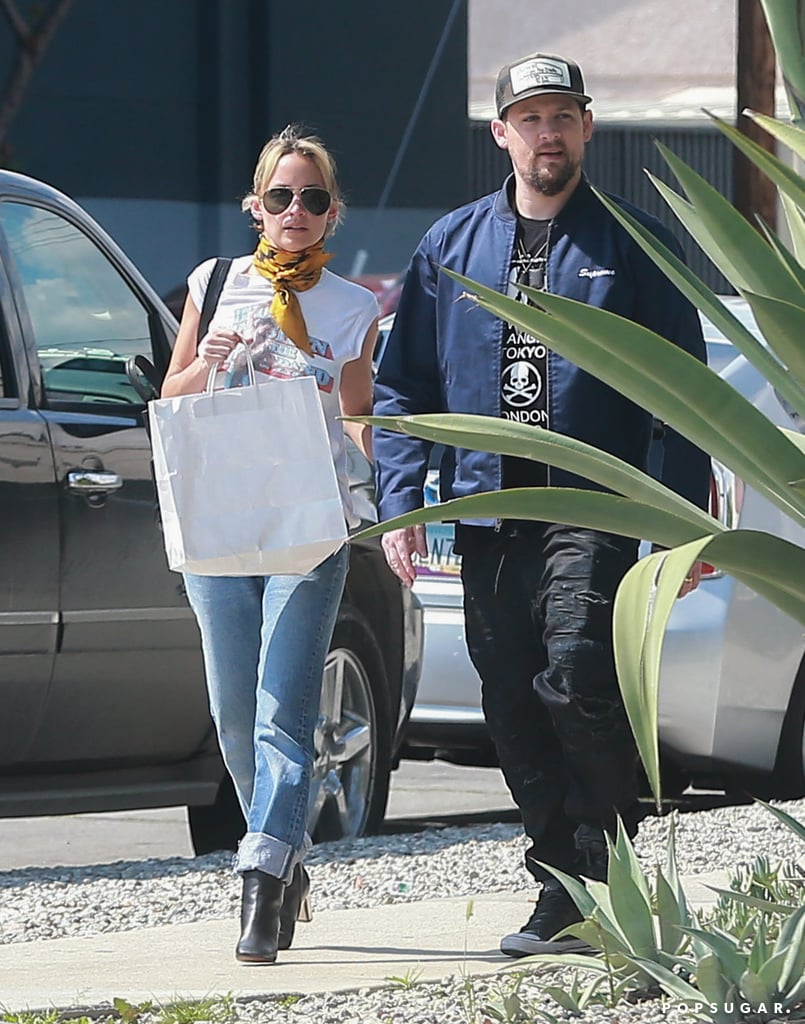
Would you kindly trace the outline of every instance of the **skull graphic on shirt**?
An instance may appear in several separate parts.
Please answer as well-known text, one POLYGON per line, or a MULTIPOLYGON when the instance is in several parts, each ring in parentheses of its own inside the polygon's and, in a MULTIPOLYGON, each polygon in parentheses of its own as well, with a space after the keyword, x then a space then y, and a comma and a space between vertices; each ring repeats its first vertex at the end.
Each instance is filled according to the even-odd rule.
POLYGON ((536 401, 542 390, 542 379, 538 369, 528 362, 520 361, 509 365, 504 371, 502 387, 502 394, 506 402, 512 407, 521 408, 529 405, 536 401))

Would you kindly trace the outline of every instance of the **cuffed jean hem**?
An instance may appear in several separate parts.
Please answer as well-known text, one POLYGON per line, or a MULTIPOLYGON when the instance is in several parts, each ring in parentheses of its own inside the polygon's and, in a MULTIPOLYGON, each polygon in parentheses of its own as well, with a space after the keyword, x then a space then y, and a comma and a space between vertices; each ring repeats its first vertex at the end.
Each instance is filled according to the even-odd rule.
POLYGON ((265 833, 247 832, 241 841, 235 858, 234 869, 239 874, 253 870, 259 870, 282 880, 287 884, 290 880, 296 863, 303 858, 304 851, 296 852, 291 846, 265 833))

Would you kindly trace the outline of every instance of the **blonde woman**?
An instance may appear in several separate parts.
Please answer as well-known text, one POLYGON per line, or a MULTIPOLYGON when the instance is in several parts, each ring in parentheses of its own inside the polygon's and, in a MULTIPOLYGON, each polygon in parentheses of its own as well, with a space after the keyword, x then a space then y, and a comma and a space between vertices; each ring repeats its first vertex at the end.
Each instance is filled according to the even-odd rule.
MULTIPOLYGON (((236 854, 235 870, 243 876, 241 935, 235 952, 238 961, 270 964, 292 941, 295 922, 306 904, 309 881, 301 863, 307 843, 305 829, 322 674, 347 573, 348 551, 342 548, 305 576, 227 577, 185 575, 188 597, 200 627, 211 710, 225 763, 232 778, 248 827, 236 854)), ((324 244, 344 215, 333 160, 321 142, 291 125, 264 145, 256 167, 252 191, 242 202, 261 234, 256 252, 233 260, 208 331, 198 342, 200 312, 215 260, 203 263, 188 276, 188 294, 175 347, 162 390, 163 397, 203 391, 212 368, 223 368, 226 386, 236 386, 243 378, 244 354, 239 343, 249 344, 257 371, 280 378, 313 375, 317 381, 348 525, 356 525, 349 498, 343 432, 371 459, 369 428, 339 422, 338 416, 369 414, 372 403, 371 362, 376 335, 377 305, 372 293, 327 271, 324 244)), ((272 438, 255 439, 255 468, 263 448, 270 459, 272 438)))

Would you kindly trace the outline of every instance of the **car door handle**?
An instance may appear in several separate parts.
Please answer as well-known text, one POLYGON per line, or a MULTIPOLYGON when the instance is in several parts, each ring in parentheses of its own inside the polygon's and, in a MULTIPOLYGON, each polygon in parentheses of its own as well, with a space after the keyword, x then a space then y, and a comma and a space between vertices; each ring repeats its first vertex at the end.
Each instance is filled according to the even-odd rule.
POLYGON ((67 473, 67 483, 69 488, 84 494, 104 493, 121 489, 123 481, 120 475, 112 472, 85 470, 74 470, 67 473))

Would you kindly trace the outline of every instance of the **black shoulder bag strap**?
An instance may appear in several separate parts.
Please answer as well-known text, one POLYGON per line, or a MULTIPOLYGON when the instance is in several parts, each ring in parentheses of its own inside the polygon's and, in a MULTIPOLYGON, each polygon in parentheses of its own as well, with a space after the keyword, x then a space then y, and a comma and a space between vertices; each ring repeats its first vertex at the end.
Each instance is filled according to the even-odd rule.
POLYGON ((218 258, 212 271, 205 294, 201 311, 197 339, 197 347, 207 332, 215 311, 232 262, 232 258, 218 258))

